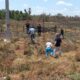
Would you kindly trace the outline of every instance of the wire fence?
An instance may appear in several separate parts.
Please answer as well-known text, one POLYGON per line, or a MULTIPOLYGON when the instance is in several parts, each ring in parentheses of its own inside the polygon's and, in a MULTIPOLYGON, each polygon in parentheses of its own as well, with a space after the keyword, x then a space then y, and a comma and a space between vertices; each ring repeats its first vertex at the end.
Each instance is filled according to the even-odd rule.
MULTIPOLYGON (((67 24, 62 24, 60 23, 56 24, 53 22, 44 22, 44 26, 42 22, 41 24, 42 28, 42 33, 44 28, 44 32, 56 32, 54 30, 55 24, 57 27, 57 32, 61 31, 60 30, 60 28, 64 28, 65 32, 68 33, 69 32, 75 34, 77 36, 78 35, 80 31, 80 27, 78 27, 78 25, 74 27, 74 26, 67 24)), ((11 38, 12 38, 19 37, 17 38, 22 37, 27 37, 26 27, 24 22, 16 22, 16 21, 10 25, 11 38)), ((4 25, 0 25, 0 38, 5 38, 6 36, 6 32, 5 34, 6 30, 6 26, 4 25)), ((36 24, 35 26, 34 24, 35 28, 36 30, 37 28, 36 24)))

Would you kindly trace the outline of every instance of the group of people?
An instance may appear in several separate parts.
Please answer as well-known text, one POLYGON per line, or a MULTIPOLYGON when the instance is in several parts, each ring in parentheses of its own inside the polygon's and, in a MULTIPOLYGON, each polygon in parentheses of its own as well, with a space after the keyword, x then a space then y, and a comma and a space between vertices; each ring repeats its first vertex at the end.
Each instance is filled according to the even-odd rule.
MULTIPOLYGON (((64 37, 64 31, 61 27, 60 33, 58 33, 56 32, 54 43, 54 47, 53 48, 53 44, 49 39, 46 43, 46 45, 45 52, 47 58, 48 56, 49 55, 56 57, 59 57, 57 56, 61 55, 62 51, 61 53, 61 46, 62 40, 64 37)), ((40 24, 35 28, 34 26, 28 23, 26 25, 27 34, 31 36, 30 37, 33 44, 34 43, 35 35, 36 30, 38 34, 38 36, 42 36, 41 35, 42 28, 40 24)))
POLYGON ((54 29, 55 35, 54 44, 54 46, 50 40, 49 39, 46 43, 46 47, 45 50, 46 56, 47 58, 49 54, 52 56, 57 58, 57 57, 61 56, 62 52, 61 49, 61 45, 62 41, 64 38, 64 31, 62 27, 60 30, 60 32, 57 32, 57 26, 55 26, 54 29))
POLYGON ((61 51, 61 43, 62 43, 62 40, 63 38, 62 38, 62 34, 59 33, 56 33, 55 40, 54 40, 54 45, 52 44, 52 42, 49 40, 46 42, 46 48, 45 48, 46 57, 48 57, 49 53, 51 56, 53 56, 53 57, 59 57, 62 54, 62 51, 61 51), (54 47, 53 47, 54 46, 54 47))
POLYGON ((34 44, 35 34, 37 31, 38 35, 38 36, 42 36, 41 35, 42 28, 40 24, 37 26, 37 29, 32 25, 29 23, 26 24, 26 30, 28 31, 26 31, 29 36, 30 36, 32 44, 33 42, 34 44))

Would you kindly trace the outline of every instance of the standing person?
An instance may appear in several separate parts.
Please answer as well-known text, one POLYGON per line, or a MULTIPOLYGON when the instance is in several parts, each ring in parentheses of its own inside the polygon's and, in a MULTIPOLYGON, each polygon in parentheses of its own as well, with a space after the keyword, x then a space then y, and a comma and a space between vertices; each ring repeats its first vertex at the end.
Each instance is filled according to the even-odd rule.
POLYGON ((26 24, 26 31, 28 35, 29 33, 30 23, 28 21, 26 24))
POLYGON ((48 54, 53 55, 53 50, 52 46, 53 46, 51 42, 49 41, 47 42, 46 43, 46 47, 45 51, 46 53, 46 57, 48 57, 48 54))
POLYGON ((40 23, 37 27, 38 36, 41 36, 41 26, 40 23))
POLYGON ((32 26, 30 26, 29 31, 30 36, 31 40, 32 43, 36 43, 34 42, 35 36, 35 31, 36 31, 34 27, 32 26))
POLYGON ((61 28, 60 34, 62 37, 63 39, 64 37, 64 30, 61 28))
POLYGON ((55 57, 58 57, 56 56, 61 55, 61 46, 62 40, 59 33, 56 33, 55 42, 55 50, 54 48, 55 57), (58 54, 57 55, 57 53, 58 53, 58 54))

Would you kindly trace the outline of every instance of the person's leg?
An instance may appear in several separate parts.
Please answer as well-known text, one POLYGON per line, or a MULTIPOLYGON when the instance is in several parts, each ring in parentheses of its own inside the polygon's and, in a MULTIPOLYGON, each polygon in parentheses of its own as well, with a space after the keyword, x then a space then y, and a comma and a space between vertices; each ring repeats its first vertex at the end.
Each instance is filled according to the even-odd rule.
POLYGON ((39 35, 39 30, 38 32, 38 37, 39 35))
POLYGON ((35 34, 33 34, 33 39, 35 39, 35 34))
POLYGON ((59 47, 59 54, 61 57, 62 54, 61 47, 59 47))
POLYGON ((41 36, 41 31, 39 31, 39 36, 41 36))
POLYGON ((60 47, 56 47, 56 55, 57 57, 61 56, 62 52, 60 47))
POLYGON ((49 48, 46 48, 45 52, 46 50, 46 57, 48 57, 48 54, 50 50, 49 48))
POLYGON ((40 37, 40 32, 38 34, 40 37))
POLYGON ((29 29, 27 29, 27 34, 29 34, 29 29))
POLYGON ((33 41, 35 38, 35 34, 32 34, 33 41))
POLYGON ((31 34, 31 42, 34 43, 33 36, 33 34, 31 34))
POLYGON ((54 49, 54 57, 57 58, 58 58, 58 53, 59 49, 60 48, 56 47, 54 49))
POLYGON ((45 54, 46 52, 46 57, 48 57, 48 52, 46 47, 45 54))
POLYGON ((40 31, 38 31, 38 36, 40 36, 40 31))
POLYGON ((56 53, 56 48, 54 48, 53 52, 54 52, 53 56, 55 57, 56 53))
POLYGON ((31 38, 31 42, 32 40, 32 34, 30 36, 31 38))
POLYGON ((50 55, 53 56, 54 54, 54 52, 52 48, 50 50, 50 55))

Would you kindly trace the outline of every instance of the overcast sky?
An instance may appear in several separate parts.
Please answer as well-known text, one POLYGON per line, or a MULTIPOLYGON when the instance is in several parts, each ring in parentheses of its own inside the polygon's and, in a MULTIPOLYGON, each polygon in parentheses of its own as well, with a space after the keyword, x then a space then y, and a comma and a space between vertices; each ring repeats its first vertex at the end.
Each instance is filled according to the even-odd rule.
MULTIPOLYGON (((10 10, 14 10, 12 9, 17 10, 22 10, 23 11, 25 9, 31 8, 32 10, 32 14, 40 14, 44 12, 47 14, 49 14, 49 13, 53 15, 54 15, 58 13, 62 13, 63 15, 67 15, 71 16, 78 15, 80 16, 80 0, 9 0, 10 4, 10 10)), ((5 0, 0 0, 0 9, 5 9, 5 0)))

